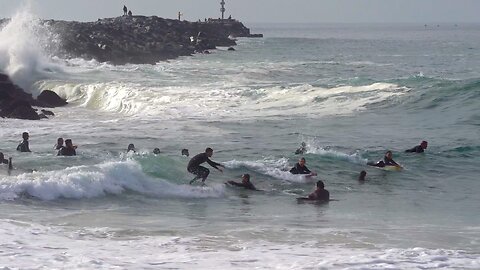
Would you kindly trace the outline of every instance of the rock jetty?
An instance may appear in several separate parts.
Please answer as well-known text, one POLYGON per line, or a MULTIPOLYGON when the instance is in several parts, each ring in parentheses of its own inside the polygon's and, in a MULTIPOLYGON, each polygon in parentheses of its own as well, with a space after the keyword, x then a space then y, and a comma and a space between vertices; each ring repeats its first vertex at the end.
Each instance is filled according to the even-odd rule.
POLYGON ((58 53, 60 57, 92 59, 102 62, 108 62, 118 65, 130 63, 135 64, 153 64, 160 61, 193 54, 207 50, 214 49, 218 46, 232 46, 237 45, 232 37, 251 37, 250 30, 237 20, 211 20, 194 22, 166 19, 154 16, 123 16, 121 17, 100 19, 95 22, 58 21, 52 20, 43 21, 61 40, 58 53))

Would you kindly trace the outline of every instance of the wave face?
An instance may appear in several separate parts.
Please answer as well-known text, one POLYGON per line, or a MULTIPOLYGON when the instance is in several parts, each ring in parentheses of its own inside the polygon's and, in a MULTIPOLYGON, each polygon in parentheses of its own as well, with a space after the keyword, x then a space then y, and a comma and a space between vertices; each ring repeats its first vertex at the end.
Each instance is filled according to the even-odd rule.
POLYGON ((223 186, 209 187, 204 188, 173 184, 165 180, 152 178, 144 174, 139 164, 133 160, 119 162, 109 162, 94 166, 84 166, 70 167, 63 170, 55 171, 26 173, 11 178, 3 179, 0 183, 0 199, 7 200, 13 200, 26 195, 43 200, 54 200, 62 198, 71 199, 84 199, 100 197, 108 195, 119 195, 127 191, 134 192, 149 196, 160 198, 164 197, 195 198, 221 197, 223 194, 223 186))

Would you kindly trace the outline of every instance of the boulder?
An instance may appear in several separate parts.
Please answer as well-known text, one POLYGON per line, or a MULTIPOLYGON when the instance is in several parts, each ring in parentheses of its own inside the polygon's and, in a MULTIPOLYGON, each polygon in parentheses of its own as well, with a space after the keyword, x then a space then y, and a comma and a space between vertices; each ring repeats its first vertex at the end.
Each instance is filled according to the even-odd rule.
POLYGON ((37 100, 45 104, 45 107, 58 107, 63 106, 68 104, 68 102, 60 97, 54 92, 49 90, 45 90, 41 92, 41 93, 37 98, 37 100))
POLYGON ((27 101, 19 100, 13 100, 7 105, 3 107, 0 116, 4 117, 21 119, 30 120, 39 120, 40 118, 39 116, 27 101))

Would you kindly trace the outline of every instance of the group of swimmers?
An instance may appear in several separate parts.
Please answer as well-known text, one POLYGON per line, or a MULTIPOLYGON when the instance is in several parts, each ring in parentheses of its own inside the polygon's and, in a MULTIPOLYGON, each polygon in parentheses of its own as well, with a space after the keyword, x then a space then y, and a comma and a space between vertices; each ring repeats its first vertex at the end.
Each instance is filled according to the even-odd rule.
MULTIPOLYGON (((210 159, 213 155, 213 149, 209 147, 202 153, 200 153, 191 158, 187 166, 187 171, 196 176, 188 183, 191 184, 200 179, 203 185, 210 173, 210 170, 200 165, 205 162, 222 173, 225 166, 210 159)), ((74 145, 71 139, 58 138, 54 148, 57 152, 57 156, 76 156, 76 152, 77 146, 74 145)), ((316 184, 316 189, 307 197, 302 199, 320 201, 329 201, 329 192, 324 187, 323 181, 319 180, 316 184)), ((317 175, 317 173, 310 171, 305 164, 306 162, 305 158, 301 157, 298 162, 288 171, 292 174, 299 175, 304 175, 307 177, 312 177, 317 175)), ((393 160, 393 155, 392 151, 387 151, 383 159, 377 162, 368 162, 367 165, 382 168, 390 166, 401 168, 399 164, 393 160)), ((243 174, 241 177, 241 182, 227 181, 225 184, 232 186, 244 188, 250 190, 258 190, 250 180, 250 174, 243 174)), ((29 133, 25 131, 22 135, 23 140, 17 147, 17 151, 24 152, 31 152, 29 146, 29 133)), ((422 141, 419 145, 404 151, 410 153, 422 153, 428 148, 428 141, 422 141)), ((0 152, 0 165, 7 164, 9 169, 13 169, 12 161, 11 157, 7 160, 2 152, 0 152)), ((295 151, 295 154, 302 154, 306 153, 306 144, 302 142, 301 147, 295 151)), ((134 144, 129 144, 127 148, 127 152, 136 152, 134 144)), ((365 181, 366 175, 366 171, 361 171, 359 178, 360 181, 365 181)), ((189 153, 188 149, 181 149, 181 155, 189 158, 189 153)), ((157 155, 161 153, 159 148, 154 148, 153 153, 157 155)))

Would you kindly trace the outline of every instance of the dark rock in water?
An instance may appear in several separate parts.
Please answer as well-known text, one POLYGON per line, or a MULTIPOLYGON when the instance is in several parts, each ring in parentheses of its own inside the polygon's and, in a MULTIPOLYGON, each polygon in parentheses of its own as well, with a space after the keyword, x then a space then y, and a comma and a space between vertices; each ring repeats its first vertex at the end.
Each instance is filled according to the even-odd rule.
POLYGON ((37 98, 37 100, 45 104, 45 107, 58 107, 63 106, 69 104, 65 100, 59 97, 55 92, 49 90, 45 90, 41 92, 41 93, 37 98))
POLYGON ((48 117, 43 113, 41 113, 37 115, 40 117, 38 118, 43 119, 48 119, 48 117))
POLYGON ((232 47, 230 47, 229 46, 228 51, 234 51, 236 50, 232 47))
POLYGON ((0 116, 9 118, 13 118, 29 120, 39 120, 40 118, 39 116, 27 101, 19 100, 13 100, 7 105, 3 107, 0 116))
POLYGON ((55 114, 51 111, 42 109, 41 111, 43 115, 44 114, 46 116, 54 116, 55 114))
MULTIPOLYGON (((31 94, 27 93, 22 89, 16 85, 12 83, 8 76, 4 74, 0 74, 0 117, 15 118, 20 119, 39 120, 40 118, 36 111, 31 105, 47 107, 43 102, 34 99, 31 94)), ((53 112, 45 111, 51 113, 53 112)))
POLYGON ((10 82, 10 80, 8 76, 4 74, 1 74, 0 72, 0 82, 10 82))

